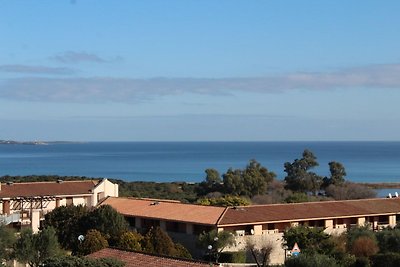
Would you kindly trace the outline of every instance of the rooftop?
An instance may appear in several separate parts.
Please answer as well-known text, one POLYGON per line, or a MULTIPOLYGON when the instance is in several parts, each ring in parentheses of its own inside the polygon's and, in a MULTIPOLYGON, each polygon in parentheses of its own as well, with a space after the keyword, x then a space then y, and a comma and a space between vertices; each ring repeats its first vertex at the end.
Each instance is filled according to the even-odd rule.
POLYGON ((122 250, 109 248, 106 248, 99 251, 93 253, 87 256, 87 257, 96 259, 101 258, 114 258, 119 260, 125 263, 125 267, 206 267, 211 265, 209 263, 191 260, 182 259, 164 256, 159 256, 148 254, 143 253, 126 251, 122 250))
POLYGON ((101 204, 107 204, 112 206, 119 212, 126 216, 138 217, 154 219, 186 222, 199 224, 225 226, 239 224, 272 223, 276 222, 309 220, 314 219, 343 218, 357 216, 375 216, 389 214, 396 214, 400 213, 400 198, 380 198, 356 200, 330 201, 311 202, 287 204, 280 204, 258 205, 226 208, 222 207, 204 206, 172 202, 130 198, 121 198, 109 197, 101 204))
POLYGON ((120 213, 126 216, 135 216, 139 217, 177 221, 194 223, 208 225, 216 225, 226 208, 222 207, 206 206, 179 203, 168 201, 131 198, 122 198, 110 197, 101 203, 103 205, 110 205, 120 213))
POLYGON ((263 223, 283 221, 303 220, 329 218, 335 218, 357 216, 365 216, 391 214, 396 213, 400 213, 400 198, 376 198, 374 199, 351 200, 337 201, 327 201, 285 204, 261 205, 248 206, 236 208, 229 208, 218 223, 218 225, 244 224, 263 223))
POLYGON ((91 181, 84 180, 86 181, 71 181, 37 182, 15 183, 1 183, 0 194, 0 198, 33 197, 54 196, 69 195, 75 195, 90 194, 91 192, 98 183, 98 181, 89 180, 91 181))

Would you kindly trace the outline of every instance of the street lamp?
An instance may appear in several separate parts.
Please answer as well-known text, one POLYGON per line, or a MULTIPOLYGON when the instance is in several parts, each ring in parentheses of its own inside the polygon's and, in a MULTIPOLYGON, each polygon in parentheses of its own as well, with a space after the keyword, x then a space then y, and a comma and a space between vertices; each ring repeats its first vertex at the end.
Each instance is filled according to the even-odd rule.
POLYGON ((283 246, 284 252, 284 256, 286 262, 287 256, 287 254, 288 246, 286 245, 283 246))
POLYGON ((209 259, 210 267, 212 267, 211 252, 213 248, 212 245, 208 245, 208 247, 207 247, 209 251, 209 259))

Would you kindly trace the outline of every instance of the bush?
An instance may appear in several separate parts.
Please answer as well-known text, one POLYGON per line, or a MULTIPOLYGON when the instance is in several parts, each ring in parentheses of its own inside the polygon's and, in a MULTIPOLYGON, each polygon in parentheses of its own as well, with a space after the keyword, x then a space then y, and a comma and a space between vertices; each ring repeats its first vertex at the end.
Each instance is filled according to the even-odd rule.
POLYGON ((353 246, 353 244, 358 238, 363 237, 367 237, 375 241, 376 241, 376 237, 374 233, 367 224, 366 226, 361 226, 353 227, 349 228, 346 233, 347 237, 347 247, 348 251, 351 251, 353 246))
POLYGON ((342 185, 330 185, 325 189, 327 197, 331 197, 337 200, 359 199, 373 198, 376 197, 376 192, 368 187, 358 184, 347 182, 342 185))
POLYGON ((143 241, 143 236, 136 232, 128 231, 124 233, 123 233, 119 239, 117 243, 117 247, 122 249, 127 250, 141 251, 142 250, 141 243, 142 239, 143 241))
POLYGON ((373 239, 369 237, 365 236, 361 236, 354 241, 351 248, 351 253, 357 257, 358 258, 368 258, 373 255, 377 253, 379 249, 376 241, 373 239))
POLYGON ((79 249, 79 254, 83 255, 87 255, 100 250, 104 248, 108 247, 108 242, 100 232, 94 229, 88 231, 82 244, 80 244, 79 249))
POLYGON ((246 263, 246 252, 244 251, 239 251, 235 252, 222 252, 220 255, 219 262, 236 263, 246 263))
POLYGON ((400 266, 400 253, 394 253, 390 252, 392 253, 380 253, 375 255, 371 257, 372 265, 374 267, 396 267, 400 266))
POLYGON ((321 254, 301 254, 298 256, 293 256, 286 260, 285 265, 287 267, 339 267, 339 265, 334 258, 321 254))
POLYGON ((368 258, 362 257, 361 258, 357 258, 355 262, 349 267, 369 267, 371 266, 368 258))
POLYGON ((394 229, 390 228, 387 228, 377 233, 376 232, 376 236, 378 241, 379 248, 381 253, 392 252, 399 252, 400 250, 400 229, 396 228, 394 229))

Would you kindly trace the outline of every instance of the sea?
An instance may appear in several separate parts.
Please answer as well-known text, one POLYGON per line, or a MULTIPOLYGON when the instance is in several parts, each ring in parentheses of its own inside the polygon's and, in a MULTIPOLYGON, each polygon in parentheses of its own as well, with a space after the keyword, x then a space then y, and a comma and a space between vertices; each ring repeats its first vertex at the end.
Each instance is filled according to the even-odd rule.
POLYGON ((329 175, 329 161, 336 161, 344 164, 347 174, 347 180, 358 182, 400 182, 400 142, 348 142, 97 142, 75 143, 55 143, 47 145, 0 145, 0 175, 59 175, 114 178, 129 181, 144 181, 167 182, 177 181, 196 182, 202 181, 205 176, 204 169, 211 168, 217 169, 221 174, 232 168, 245 168, 250 159, 255 159, 269 170, 277 174, 278 179, 283 179, 285 175, 283 166, 285 162, 290 162, 302 156, 302 152, 306 149, 312 150, 320 165, 313 170, 320 175, 325 176, 329 175))

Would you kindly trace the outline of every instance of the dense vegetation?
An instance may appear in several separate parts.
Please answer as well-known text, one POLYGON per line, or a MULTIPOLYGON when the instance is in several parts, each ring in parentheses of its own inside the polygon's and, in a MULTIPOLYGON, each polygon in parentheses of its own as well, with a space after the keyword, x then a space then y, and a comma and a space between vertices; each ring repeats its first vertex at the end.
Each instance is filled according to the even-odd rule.
POLYGON ((86 255, 94 252, 109 246, 125 249, 178 257, 191 258, 190 253, 182 246, 173 242, 169 236, 158 227, 149 229, 147 233, 139 233, 130 231, 125 218, 110 206, 103 205, 95 209, 91 209, 81 206, 62 206, 57 208, 45 215, 45 219, 43 225, 44 229, 50 227, 54 229, 62 248, 66 250, 71 251, 73 255, 86 255), (85 237, 83 241, 78 241, 79 234, 85 237))
POLYGON ((369 266, 373 267, 400 266, 400 228, 387 228, 381 231, 377 232, 372 231, 368 226, 353 227, 348 229, 348 231, 338 236, 325 234, 322 228, 310 228, 301 226, 286 230, 283 237, 286 245, 291 249, 296 241, 301 249, 300 257, 291 256, 286 262, 284 266, 319 267, 341 266, 344 267, 369 266))

